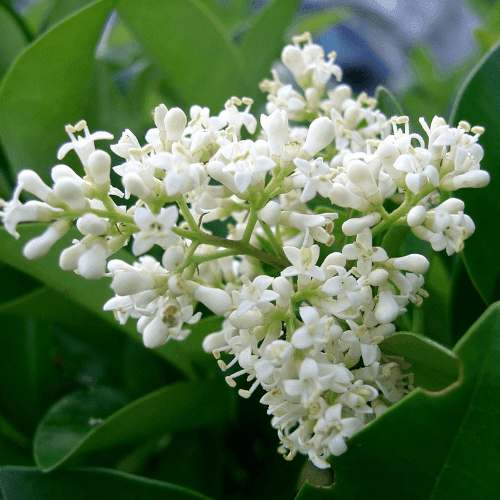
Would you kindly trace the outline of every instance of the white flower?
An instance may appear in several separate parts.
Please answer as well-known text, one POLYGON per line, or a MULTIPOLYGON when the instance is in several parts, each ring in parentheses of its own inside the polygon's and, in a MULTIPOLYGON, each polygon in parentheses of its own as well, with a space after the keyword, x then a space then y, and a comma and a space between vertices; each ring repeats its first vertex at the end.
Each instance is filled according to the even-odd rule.
POLYGON ((95 151, 95 147, 94 142, 97 140, 113 140, 113 135, 104 131, 100 131, 90 134, 87 124, 85 120, 80 120, 75 126, 67 125, 65 129, 71 140, 71 142, 65 144, 60 147, 57 154, 57 159, 62 160, 70 150, 74 149, 83 165, 87 168, 90 155, 95 151), (75 137, 75 132, 80 132, 83 130, 86 137, 75 137))
POLYGON ((271 308, 270 302, 279 298, 280 294, 272 290, 267 290, 273 281, 273 278, 265 275, 260 275, 255 278, 252 283, 246 276, 242 276, 242 280, 244 284, 240 291, 233 291, 233 300, 236 306, 237 304, 236 316, 240 317, 245 313, 254 307, 257 307, 260 311, 264 313, 268 312, 271 308))
POLYGON ((140 255, 148 251, 156 244, 164 248, 177 244, 181 238, 170 230, 174 227, 178 218, 178 210, 176 206, 172 205, 167 208, 162 208, 157 216, 144 207, 137 207, 134 213, 134 221, 140 230, 139 233, 134 234, 134 242, 132 248, 134 255, 140 255))
POLYGON ((303 187, 303 190, 300 199, 303 203, 309 201, 315 197, 318 192, 323 198, 327 198, 332 188, 332 184, 329 165, 323 162, 323 158, 318 158, 310 162, 300 158, 294 159, 294 163, 299 171, 294 178, 294 184, 298 187, 303 187))
POLYGON ((325 277, 323 272, 320 267, 316 266, 316 263, 319 257, 320 250, 318 245, 313 245, 310 247, 303 247, 299 249, 290 246, 286 246, 282 249, 292 265, 286 268, 280 273, 282 277, 298 276, 301 281, 305 283, 308 281, 308 278, 314 278, 323 281, 325 277))
POLYGON ((342 404, 338 403, 328 407, 324 415, 317 420, 313 431, 322 437, 321 446, 327 447, 330 453, 336 456, 343 454, 347 449, 345 442, 345 438, 350 438, 363 427, 362 421, 355 417, 342 418, 342 404))
POLYGON ((385 262, 388 258, 386 251, 380 247, 372 247, 372 234, 369 228, 365 228, 362 232, 357 235, 355 243, 346 245, 342 250, 342 254, 349 260, 357 260, 357 270, 363 275, 367 275, 371 272, 372 262, 385 262))

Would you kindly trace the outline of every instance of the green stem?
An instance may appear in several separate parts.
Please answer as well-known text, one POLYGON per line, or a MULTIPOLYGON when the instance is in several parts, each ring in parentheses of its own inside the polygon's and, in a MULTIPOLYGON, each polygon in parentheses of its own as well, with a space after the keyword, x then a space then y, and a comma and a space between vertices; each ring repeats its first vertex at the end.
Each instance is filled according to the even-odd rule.
POLYGON ((200 231, 198 225, 194 219, 185 201, 183 196, 182 196, 175 200, 176 201, 180 208, 183 215, 189 226, 192 231, 196 231, 196 232, 200 231))
POLYGON ((173 227, 172 231, 180 236, 205 244, 234 250, 234 255, 247 255, 255 258, 260 261, 267 263, 281 270, 290 265, 287 259, 280 258, 258 249, 252 245, 241 240, 231 240, 221 237, 213 235, 210 235, 199 230, 195 232, 194 231, 173 227))
POLYGON ((248 221, 241 241, 244 243, 248 244, 252 234, 258 219, 257 212, 255 209, 251 208, 248 221))
POLYGON ((238 253, 236 249, 226 249, 222 250, 216 251, 210 254, 202 255, 194 255, 191 257, 191 261, 197 264, 214 260, 228 256, 234 255, 238 253))
POLYGON ((429 182, 429 186, 421 192, 414 196, 410 191, 406 191, 405 196, 405 201, 394 211, 372 228, 372 235, 375 236, 382 232, 407 215, 410 209, 417 205, 419 201, 420 201, 431 193, 437 189, 429 182))
POLYGON ((282 258, 286 258, 281 245, 280 244, 275 235, 272 231, 268 224, 264 223, 264 222, 259 220, 259 222, 264 231, 276 254, 282 258))

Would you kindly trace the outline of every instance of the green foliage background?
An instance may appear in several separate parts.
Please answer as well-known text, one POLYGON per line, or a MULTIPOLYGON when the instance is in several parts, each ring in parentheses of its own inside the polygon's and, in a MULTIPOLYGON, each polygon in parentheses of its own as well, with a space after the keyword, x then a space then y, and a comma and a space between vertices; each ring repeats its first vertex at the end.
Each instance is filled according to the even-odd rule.
MULTIPOLYGON (((497 138, 500 133, 500 48, 495 44, 500 35, 500 6, 491 1, 473 2, 485 23, 476 33, 483 55, 446 71, 437 66, 429 49, 422 45, 413 48, 412 61, 417 77, 415 86, 397 100, 384 88, 376 96, 387 115, 404 112, 416 123, 419 116, 449 115, 453 125, 462 120, 485 126, 483 167, 491 173, 492 182, 485 190, 460 193, 478 228, 461 257, 449 258, 420 247, 432 262, 425 289, 431 294, 422 307, 399 321, 400 332, 386 341, 386 349, 411 360, 419 388, 351 440, 348 453, 332 459, 335 484, 327 490, 317 487, 332 481, 299 458, 288 464, 276 452, 278 440, 257 397, 245 401, 228 388, 212 359, 199 347, 205 334, 219 329, 220 320, 212 317, 197 324, 187 342, 171 342, 153 352, 143 348, 132 320, 122 328, 101 306, 112 295, 107 281, 88 282, 57 267, 58 251, 73 239, 70 233, 41 261, 27 262, 20 253, 24 242, 41 232, 37 225, 24 225, 19 242, 0 230, 0 345, 0 491, 5 499, 79 498, 348 499, 374 498, 395 499, 495 499, 500 488, 500 433, 498 429, 500 392, 500 264, 498 253, 500 240, 499 169, 496 163, 497 138)), ((345 9, 332 9, 296 18, 299 0, 276 0, 255 11, 247 0, 220 3, 216 0, 97 0, 41 0, 19 14, 7 0, 0 5, 0 197, 9 199, 18 171, 31 167, 47 181, 59 145, 66 141, 63 125, 86 118, 92 130, 107 130, 118 136, 127 127, 140 138, 151 125, 151 110, 161 102, 186 109, 195 102, 217 112, 231 95, 253 97, 256 111, 265 101, 256 84, 266 76, 289 36, 308 29, 315 35, 352 15, 345 9)), ((392 258, 417 245, 410 232, 393 229, 383 243, 392 258)), ((125 249, 118 258, 131 260, 125 249)))

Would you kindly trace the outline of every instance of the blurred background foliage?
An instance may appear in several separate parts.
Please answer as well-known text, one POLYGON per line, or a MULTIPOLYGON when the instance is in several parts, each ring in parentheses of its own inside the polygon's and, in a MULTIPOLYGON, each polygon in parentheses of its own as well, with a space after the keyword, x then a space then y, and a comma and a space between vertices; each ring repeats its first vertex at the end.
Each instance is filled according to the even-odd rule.
MULTIPOLYGON (((500 4, 494 0, 470 1, 461 6, 475 22, 471 50, 462 52, 453 64, 444 67, 436 56, 432 38, 410 38, 383 45, 393 34, 398 21, 360 2, 205 0, 173 1, 1 0, 0 13, 0 197, 9 199, 18 170, 32 167, 47 181, 59 145, 66 141, 64 125, 85 118, 92 130, 108 130, 118 139, 124 129, 129 128, 140 138, 152 125, 151 112, 160 102, 187 110, 194 103, 209 107, 216 115, 231 95, 253 97, 256 114, 266 103, 258 87, 292 36, 307 30, 329 50, 337 49, 347 84, 374 93, 378 84, 386 85, 415 124, 421 115, 429 122, 435 114, 448 118, 455 94, 474 65, 500 38, 500 4), (380 39, 375 43, 363 26, 377 25, 380 39), (407 73, 395 75, 392 60, 402 59, 407 73)), ((219 329, 217 321, 200 323, 184 346, 171 343, 153 352, 143 348, 132 321, 123 329, 102 309, 103 298, 112 296, 107 283, 80 284, 80 278, 58 270, 56 249, 37 267, 24 261, 19 251, 28 233, 18 243, 1 233, 0 244, 2 286, 0 292, 0 465, 41 466, 45 471, 60 465, 89 465, 174 483, 216 498, 292 498, 305 477, 317 484, 330 481, 331 477, 320 475, 300 457, 288 464, 275 451, 279 441, 256 397, 248 401, 227 390, 211 357, 201 353, 199 345, 205 333, 219 329), (149 420, 152 397, 156 408, 189 408, 190 381, 201 378, 219 381, 220 385, 207 385, 202 409, 183 414, 183 425, 171 417, 149 420), (116 435, 140 426, 136 439, 100 440, 97 430, 101 425, 116 435)), ((484 300, 474 287, 460 257, 452 259, 429 252, 433 268, 425 286, 434 298, 398 326, 421 333, 451 348, 493 299, 484 300)), ((9 484, 36 484, 39 478, 35 469, 10 469, 9 484)), ((102 469, 90 470, 72 479, 83 488, 92 480, 101 485, 102 469)), ((169 498, 201 498, 186 490, 168 490, 169 498)), ((164 486, 145 482, 144 487, 165 494, 164 486)), ((110 498, 110 490, 105 487, 94 498, 110 498)), ((31 496, 5 497, 39 499, 35 488, 31 496)), ((67 161, 79 172, 75 157, 67 161)), ((461 38, 463 32, 442 34, 461 38)), ((113 476, 108 485, 126 476, 113 476)), ((402 243, 396 236, 394 250, 402 243)), ((397 5, 398 1, 374 3, 397 5)))

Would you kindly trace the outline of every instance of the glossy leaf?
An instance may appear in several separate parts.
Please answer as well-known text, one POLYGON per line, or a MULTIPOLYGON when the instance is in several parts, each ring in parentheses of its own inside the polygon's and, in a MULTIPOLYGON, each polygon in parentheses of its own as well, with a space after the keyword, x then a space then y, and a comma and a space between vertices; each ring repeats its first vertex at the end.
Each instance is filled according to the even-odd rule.
POLYGON ((52 361, 53 345, 52 331, 47 323, 28 319, 5 316, 2 320, 2 327, 0 331, 0 342, 2 346, 0 353, 0 410, 18 429, 27 434, 31 434, 39 420, 50 404, 55 387, 54 382, 55 373, 52 361))
POLYGON ((455 125, 461 120, 467 120, 472 126, 477 125, 485 126, 486 131, 479 140, 484 149, 484 157, 480 166, 491 174, 491 180, 487 188, 459 190, 458 196, 465 201, 465 212, 471 216, 476 226, 476 233, 466 241, 463 253, 465 263, 472 281, 487 304, 500 298, 498 278, 500 270, 500 261, 498 257, 498 249, 500 245, 500 206, 498 202, 498 193, 500 189, 500 170, 497 157, 498 139, 500 132, 500 123, 498 119, 498 111, 500 107, 500 95, 497 88, 500 77, 500 43, 497 43, 484 57, 474 69, 463 86, 455 102, 449 122, 455 125))
MULTIPOLYGON (((58 264, 60 251, 71 245, 72 238, 79 237, 78 230, 71 230, 58 242, 54 246, 45 257, 37 261, 28 261, 22 254, 22 248, 27 241, 43 232, 44 224, 26 224, 19 228, 21 239, 17 240, 0 227, 0 244, 2 248, 0 255, 0 260, 40 281, 61 294, 66 298, 75 302, 113 325, 121 329, 135 341, 142 342, 140 334, 136 330, 135 321, 128 321, 125 325, 119 326, 111 312, 102 309, 105 302, 115 295, 109 287, 110 281, 106 277, 96 281, 88 281, 73 273, 61 270, 58 264)), ((161 356, 187 375, 191 377, 196 377, 196 373, 193 368, 189 353, 193 353, 192 343, 200 346, 204 332, 200 330, 200 334, 187 341, 179 342, 172 341, 152 351, 161 356)), ((132 260, 131 254, 125 250, 121 250, 113 256, 128 262, 132 260)), ((195 356, 211 357, 201 352, 197 352, 195 356)))
POLYGON ((59 401, 47 414, 41 422, 36 433, 34 443, 36 462, 42 470, 48 471, 70 460, 74 463, 76 459, 92 451, 99 450, 113 446, 137 442, 172 431, 214 425, 227 421, 231 414, 230 390, 222 380, 175 383, 143 397, 116 411, 123 401, 116 397, 110 398, 107 390, 96 389, 88 393, 79 391, 59 401))
POLYGON ((409 332, 400 332, 388 337, 383 343, 381 347, 384 353, 401 356, 412 366, 407 370, 415 375, 415 385, 429 391, 438 391, 443 390, 457 381, 460 375, 460 364, 458 359, 454 353, 426 337, 409 332))
POLYGON ((500 486, 498 467, 500 460, 500 432, 498 427, 500 391, 498 383, 500 376, 500 302, 489 308, 453 349, 462 362, 462 376, 459 382, 440 392, 429 392, 417 389, 348 441, 348 452, 338 457, 329 457, 336 475, 334 486, 329 490, 315 490, 310 487, 303 487, 301 499, 365 499, 383 490, 383 499, 434 500, 468 500, 472 498, 497 499, 500 486))
POLYGON ((10 65, 15 58, 24 48, 28 43, 27 38, 14 18, 11 10, 0 4, 0 33, 2 33, 2 42, 0 45, 0 78, 4 75, 10 65))
MULTIPOLYGON (((249 30, 245 34, 241 47, 248 75, 251 81, 258 83, 265 77, 270 77, 270 68, 275 59, 278 59, 283 46, 285 31, 291 22, 294 15, 300 4, 299 0, 275 0, 262 8, 249 30)), ((257 86, 253 90, 252 95, 258 98, 262 95, 257 86)))
POLYGON ((84 500, 108 500, 113 497, 122 500, 165 500, 210 500, 209 498, 186 488, 171 484, 103 468, 80 468, 61 471, 55 471, 50 474, 45 474, 34 467, 4 467, 0 472, 0 487, 4 500, 43 500, 54 497, 56 491, 58 499, 84 500))
POLYGON ((56 162, 56 153, 60 145, 68 140, 63 127, 68 123, 74 123, 82 118, 86 106, 95 49, 105 22, 113 5, 112 0, 100 0, 54 27, 34 42, 21 54, 4 79, 0 91, 0 139, 12 168, 16 171, 26 168, 33 168, 47 180, 50 168, 56 162))
POLYGON ((118 0, 117 5, 118 12, 143 46, 144 50, 153 60, 180 103, 187 105, 197 104, 210 107, 215 115, 221 109, 225 101, 233 95, 242 95, 247 86, 244 76, 244 61, 241 54, 228 38, 223 25, 207 6, 196 0, 185 0, 180 9, 177 1, 165 0, 161 3, 162 8, 158 8, 158 2, 151 0, 118 0))

